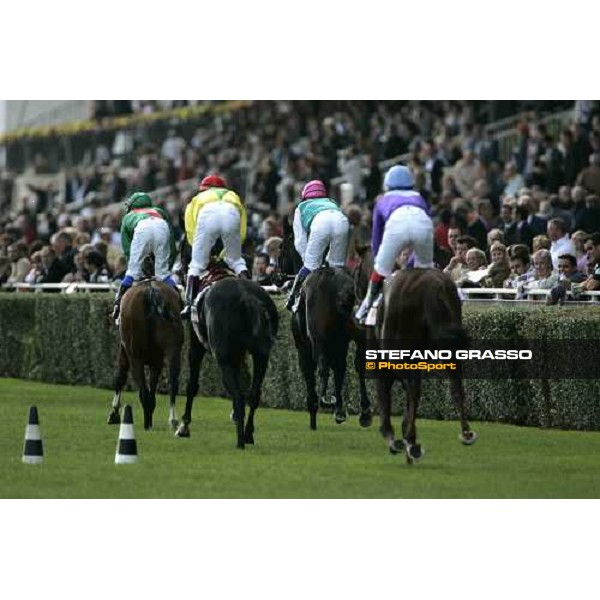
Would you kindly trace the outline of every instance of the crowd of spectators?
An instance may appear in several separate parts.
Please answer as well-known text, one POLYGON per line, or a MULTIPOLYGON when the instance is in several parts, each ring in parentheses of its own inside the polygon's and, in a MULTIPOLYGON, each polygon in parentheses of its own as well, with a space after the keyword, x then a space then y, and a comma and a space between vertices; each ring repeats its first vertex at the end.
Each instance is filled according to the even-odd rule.
MULTIPOLYGON (((486 125, 486 102, 467 102, 282 101, 257 102, 240 110, 217 114, 193 130, 172 122, 162 139, 149 141, 142 130, 124 128, 113 135, 112 143, 90 146, 78 166, 64 170, 65 184, 61 188, 29 186, 27 196, 15 199, 4 191, 4 204, 0 208, 0 282, 106 281, 121 278, 126 267, 120 250, 120 202, 132 191, 164 189, 157 201, 169 211, 178 238, 183 234, 183 211, 195 184, 187 190, 180 185, 216 171, 224 175, 249 203, 249 237, 245 250, 254 257, 254 277, 264 285, 271 282, 281 244, 283 221, 291 212, 302 184, 317 177, 331 185, 331 194, 341 200, 353 226, 348 265, 355 265, 354 245, 369 243, 372 205, 381 192, 383 160, 393 162, 399 155, 414 171, 418 191, 429 201, 435 218, 436 265, 448 272, 459 287, 517 287, 522 294, 529 286, 554 290, 550 296, 562 302, 560 290, 588 275, 595 263, 594 233, 600 232, 600 116, 598 102, 577 102, 573 119, 554 135, 535 114, 519 123, 510 156, 501 156, 499 139, 486 125)), ((37 154, 28 169, 41 176, 51 170, 44 156, 37 154)), ((399 257, 399 268, 410 267, 410 251, 399 257)))

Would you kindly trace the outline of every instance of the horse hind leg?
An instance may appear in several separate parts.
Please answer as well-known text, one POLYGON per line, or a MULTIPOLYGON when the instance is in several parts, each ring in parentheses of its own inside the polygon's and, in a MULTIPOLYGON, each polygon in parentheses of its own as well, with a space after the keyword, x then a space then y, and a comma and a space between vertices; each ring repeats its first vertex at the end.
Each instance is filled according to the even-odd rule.
POLYGON ((261 397, 262 384, 265 376, 268 364, 268 356, 257 354, 253 356, 253 378, 249 398, 249 415, 245 426, 244 437, 245 444, 254 444, 254 418, 255 412, 259 405, 261 397))
POLYGON ((146 380, 143 362, 136 360, 132 363, 131 368, 133 377, 139 389, 139 398, 142 406, 144 417, 144 429, 148 430, 151 428, 152 424, 151 414, 148 409, 150 401, 150 393, 146 385, 146 380))
POLYGON ((317 415, 319 404, 318 396, 316 390, 316 379, 315 374, 316 366, 316 362, 313 357, 312 350, 310 343, 299 331, 300 328, 293 324, 292 329, 298 356, 299 365, 302 372, 306 387, 307 393, 307 409, 309 413, 309 422, 311 430, 317 430, 317 415))
POLYGON ((175 434, 176 437, 190 437, 190 433, 189 426, 192 420, 192 409, 194 398, 197 394, 199 389, 199 378, 202 361, 207 351, 197 338, 195 331, 191 331, 189 353, 188 352, 189 368, 189 378, 186 393, 186 403, 183 416, 175 434))
POLYGON ((401 441, 395 440, 395 434, 391 419, 391 412, 392 398, 391 394, 394 381, 391 377, 378 377, 375 381, 376 392, 380 415, 380 432, 384 438, 388 446, 390 453, 395 454, 403 452, 403 445, 401 441))
POLYGON ((322 408, 330 409, 334 406, 336 401, 335 392, 332 396, 330 401, 327 397, 328 386, 329 380, 330 371, 329 366, 324 358, 319 361, 319 373, 321 385, 320 406, 322 408))
POLYGON ((232 398, 233 402, 233 418, 236 426, 237 440, 237 448, 244 449, 245 445, 244 437, 245 403, 243 393, 241 388, 240 373, 240 365, 227 362, 219 361, 224 384, 227 391, 232 398))
POLYGON ((419 462, 423 455, 423 451, 421 447, 417 442, 416 418, 421 392, 421 380, 417 378, 406 381, 406 402, 402 427, 403 433, 403 442, 406 454, 407 463, 411 464, 419 462))
POLYGON ((371 405, 367 391, 365 375, 365 352, 366 346, 362 344, 356 344, 356 350, 354 364, 359 380, 360 396, 360 406, 359 423, 362 428, 370 427, 372 423, 372 414, 371 405))
POLYGON ((149 423, 148 429, 151 429, 153 424, 153 414, 156 407, 156 391, 161 372, 162 372, 162 358, 160 363, 151 366, 150 371, 149 386, 148 401, 149 423))
POLYGON ((178 425, 178 421, 176 411, 176 398, 178 393, 180 369, 180 350, 178 349, 172 353, 168 362, 169 380, 169 425, 172 430, 176 432, 178 425))
POLYGON ((346 372, 346 368, 347 346, 341 350, 333 366, 336 400, 334 410, 334 420, 337 425, 346 422, 348 414, 344 404, 343 389, 346 372))
POLYGON ((114 379, 114 387, 115 391, 112 403, 112 408, 107 420, 108 425, 120 424, 121 420, 119 411, 121 403, 122 390, 125 385, 129 368, 129 362, 124 348, 120 344, 118 353, 117 366, 114 379))
POLYGON ((461 423, 461 432, 459 436, 460 441, 465 445, 473 445, 477 440, 479 436, 476 432, 471 430, 470 426, 466 418, 465 399, 465 393, 462 379, 458 377, 450 380, 451 397, 453 402, 458 409, 461 423))

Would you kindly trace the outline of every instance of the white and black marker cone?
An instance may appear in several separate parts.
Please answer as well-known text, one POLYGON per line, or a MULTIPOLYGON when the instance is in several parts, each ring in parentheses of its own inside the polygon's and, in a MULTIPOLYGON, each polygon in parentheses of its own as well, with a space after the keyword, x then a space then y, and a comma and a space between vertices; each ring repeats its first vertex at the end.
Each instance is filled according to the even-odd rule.
POLYGON ((23 454, 22 459, 23 463, 30 464, 41 464, 43 461, 43 447, 39 422, 38 414, 36 406, 31 406, 29 410, 29 417, 25 432, 25 437, 23 454))
POLYGON ((131 464, 136 463, 138 459, 137 450, 137 445, 134 433, 133 424, 133 418, 131 405, 126 404, 124 408, 123 418, 120 425, 119 438, 115 458, 115 464, 131 464))

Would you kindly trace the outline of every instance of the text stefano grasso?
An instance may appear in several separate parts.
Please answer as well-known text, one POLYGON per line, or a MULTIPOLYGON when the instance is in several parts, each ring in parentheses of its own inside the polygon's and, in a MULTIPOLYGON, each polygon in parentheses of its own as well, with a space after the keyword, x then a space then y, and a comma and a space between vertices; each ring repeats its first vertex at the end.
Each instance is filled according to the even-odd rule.
POLYGON ((534 353, 530 350, 506 350, 500 349, 488 350, 396 350, 370 349, 365 351, 365 356, 366 360, 449 360, 453 359, 464 360, 532 360, 534 353))

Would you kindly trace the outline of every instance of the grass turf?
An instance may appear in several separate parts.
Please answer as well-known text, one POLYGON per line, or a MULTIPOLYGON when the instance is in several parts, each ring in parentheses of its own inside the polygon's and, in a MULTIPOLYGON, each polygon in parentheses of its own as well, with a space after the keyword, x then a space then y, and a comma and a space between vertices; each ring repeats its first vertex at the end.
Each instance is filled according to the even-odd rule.
MULTIPOLYGON (((196 398, 190 439, 175 439, 167 426, 167 397, 159 396, 154 430, 146 433, 141 426, 141 411, 136 394, 124 394, 124 401, 132 404, 140 462, 135 465, 114 465, 114 458, 119 428, 105 424, 112 395, 108 390, 0 379, 0 497, 7 498, 557 498, 600 497, 600 433, 552 431, 487 423, 473 423, 481 437, 474 447, 464 447, 458 442, 458 422, 418 421, 419 436, 426 453, 421 464, 409 466, 402 455, 390 456, 378 431, 377 417, 369 430, 360 428, 355 416, 342 426, 334 424, 331 415, 320 413, 318 431, 308 430, 308 414, 271 409, 258 409, 254 445, 241 452, 235 448, 235 429, 229 419, 230 403, 222 399, 196 398), (29 405, 38 406, 45 456, 43 465, 25 465, 20 461, 29 405)), ((183 409, 183 398, 178 401, 178 417, 183 409)))

